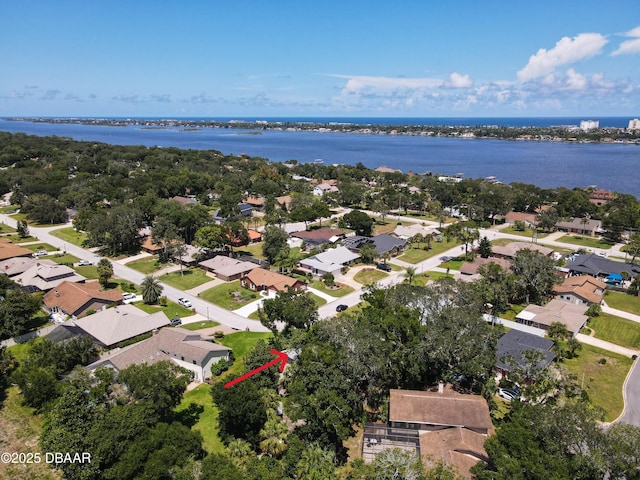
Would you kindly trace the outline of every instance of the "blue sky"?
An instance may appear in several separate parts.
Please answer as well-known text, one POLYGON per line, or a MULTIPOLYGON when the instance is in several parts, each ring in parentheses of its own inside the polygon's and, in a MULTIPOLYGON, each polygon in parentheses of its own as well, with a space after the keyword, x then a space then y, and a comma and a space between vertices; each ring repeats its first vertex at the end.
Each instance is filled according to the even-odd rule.
POLYGON ((351 0, 313 2, 284 0, 231 2, 207 1, 144 1, 0 0, 0 116, 202 116, 206 117, 341 116, 435 117, 450 116, 640 116, 640 2, 554 0, 521 1, 461 0, 456 2, 351 0))

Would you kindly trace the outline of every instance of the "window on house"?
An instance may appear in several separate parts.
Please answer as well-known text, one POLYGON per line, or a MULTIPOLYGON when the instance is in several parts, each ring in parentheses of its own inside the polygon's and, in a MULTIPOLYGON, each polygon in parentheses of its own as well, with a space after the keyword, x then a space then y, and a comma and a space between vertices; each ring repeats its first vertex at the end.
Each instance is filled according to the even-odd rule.
POLYGON ((196 360, 193 360, 193 364, 195 365, 196 364, 196 360))

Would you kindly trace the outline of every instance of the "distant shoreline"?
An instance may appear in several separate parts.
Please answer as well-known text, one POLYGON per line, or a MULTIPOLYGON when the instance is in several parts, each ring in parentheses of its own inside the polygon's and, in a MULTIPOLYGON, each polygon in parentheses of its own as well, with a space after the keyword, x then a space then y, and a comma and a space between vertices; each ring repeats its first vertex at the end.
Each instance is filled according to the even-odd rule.
MULTIPOLYGON (((587 130, 582 130, 576 125, 563 124, 548 126, 513 126, 489 124, 483 125, 439 125, 394 123, 366 123, 367 119, 353 119, 363 123, 357 123, 346 121, 342 122, 331 119, 320 121, 288 119, 259 120, 251 121, 246 120, 174 119, 136 118, 21 117, 6 117, 2 120, 36 123, 63 124, 75 124, 91 126, 106 126, 117 127, 136 126, 146 130, 156 130, 177 128, 187 131, 195 131, 208 128, 219 129, 231 128, 251 131, 245 135, 260 135, 262 131, 300 131, 326 133, 343 133, 367 135, 429 136, 474 139, 492 139, 526 141, 598 143, 614 143, 640 145, 640 130, 628 130, 622 127, 605 127, 587 130)), ((548 122, 551 117, 531 117, 531 121, 538 118, 548 122)), ((526 117, 513 117, 519 122, 527 121, 526 117)), ((576 119, 567 117, 557 117, 558 121, 576 119)), ((610 117, 620 123, 624 117, 610 117)), ((453 119, 455 124, 461 119, 453 119)), ((379 122, 382 119, 369 119, 379 122)), ((397 119, 388 118, 390 122, 397 119)), ((475 120, 470 118, 466 121, 475 120)))

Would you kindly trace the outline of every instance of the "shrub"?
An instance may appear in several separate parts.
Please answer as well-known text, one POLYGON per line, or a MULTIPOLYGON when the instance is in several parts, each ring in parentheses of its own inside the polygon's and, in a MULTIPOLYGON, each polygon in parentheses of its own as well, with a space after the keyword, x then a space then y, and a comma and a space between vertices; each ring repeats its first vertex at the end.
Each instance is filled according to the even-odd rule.
POLYGON ((606 362, 606 358, 601 358, 598 360, 598 364, 603 365, 605 365, 607 361, 606 362))

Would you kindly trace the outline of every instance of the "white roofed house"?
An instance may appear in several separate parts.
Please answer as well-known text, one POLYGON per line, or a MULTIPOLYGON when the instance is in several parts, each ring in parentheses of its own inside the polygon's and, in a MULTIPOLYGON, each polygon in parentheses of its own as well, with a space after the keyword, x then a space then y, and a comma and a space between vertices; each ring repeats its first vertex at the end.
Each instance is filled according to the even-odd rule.
POLYGON ((348 248, 343 246, 333 249, 329 249, 319 254, 304 259, 299 262, 300 267, 310 271, 315 275, 320 276, 330 273, 334 275, 340 274, 343 267, 352 263, 360 257, 360 255, 349 250, 348 248))
POLYGON ((326 193, 330 193, 339 192, 339 190, 337 186, 332 184, 326 183, 321 183, 317 185, 316 185, 313 190, 313 195, 316 196, 322 196, 326 193))

